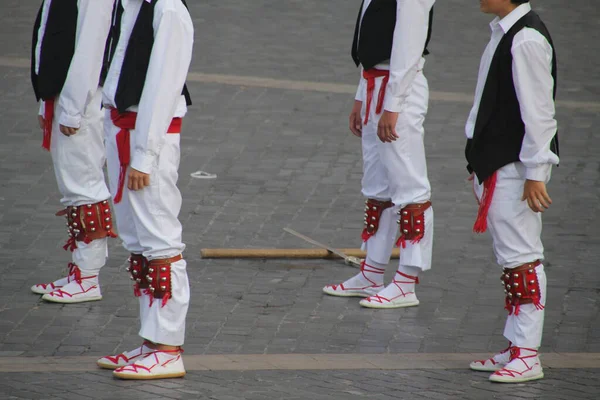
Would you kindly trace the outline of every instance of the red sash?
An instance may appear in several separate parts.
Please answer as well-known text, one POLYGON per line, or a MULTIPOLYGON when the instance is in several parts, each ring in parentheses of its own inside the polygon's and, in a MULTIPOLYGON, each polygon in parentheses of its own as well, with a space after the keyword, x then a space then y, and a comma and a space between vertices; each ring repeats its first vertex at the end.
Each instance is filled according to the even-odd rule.
MULTIPOLYGON (((124 187, 125 179, 131 156, 130 153, 130 130, 135 129, 137 114, 138 113, 132 112, 119 113, 117 109, 111 108, 111 119, 114 125, 120 129, 116 136, 116 140, 120 166, 120 172, 117 192, 114 198, 114 203, 118 203, 121 201, 124 187)), ((181 131, 182 118, 173 118, 173 119, 167 131, 168 134, 179 134, 181 131)))
POLYGON ((44 119, 43 138, 42 147, 50 152, 51 142, 52 129, 54 114, 54 110, 55 102, 53 97, 52 99, 44 100, 44 113, 43 115, 44 119))
POLYGON ((364 121, 364 124, 367 124, 369 117, 371 104, 374 90, 375 86, 375 79, 379 77, 384 77, 380 87, 376 109, 376 114, 380 114, 382 110, 387 85, 389 78, 389 70, 380 70, 372 68, 373 69, 365 70, 363 72, 363 76, 367 81, 366 113, 364 121))

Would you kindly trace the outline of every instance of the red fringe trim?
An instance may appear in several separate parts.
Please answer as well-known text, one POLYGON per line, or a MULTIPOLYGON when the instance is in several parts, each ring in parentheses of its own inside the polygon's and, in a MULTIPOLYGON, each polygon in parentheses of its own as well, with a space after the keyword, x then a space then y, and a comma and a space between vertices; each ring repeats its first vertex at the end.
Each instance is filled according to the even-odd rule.
POLYGON ((77 250, 77 245, 76 241, 74 237, 70 237, 67 241, 63 248, 65 251, 69 251, 73 252, 76 248, 77 250))
MULTIPOLYGON (((518 302, 514 304, 514 307, 507 299, 506 303, 505 308, 508 312, 508 315, 513 315, 518 316, 520 311, 520 303, 518 302)), ((539 299, 536 299, 533 303, 537 310, 544 310, 545 308, 541 303, 539 299)))
POLYGON ((127 168, 130 162, 130 134, 129 130, 121 129, 116 137, 117 148, 118 152, 120 165, 120 169, 118 185, 118 189, 116 194, 114 198, 114 203, 116 204, 120 202, 122 198, 124 187, 127 170, 127 168))
POLYGON ((73 263, 69 263, 68 266, 69 272, 69 276, 73 276, 76 282, 81 283, 82 280, 81 271, 77 265, 73 263))
POLYGON ((406 248, 406 240, 403 235, 399 237, 396 243, 396 247, 406 248))
POLYGON ((165 307, 165 306, 170 298, 171 298, 171 294, 170 292, 166 292, 162 299, 162 303, 161 307, 165 307))
POLYGON ((44 100, 44 125, 43 136, 42 147, 48 151, 50 151, 51 143, 52 128, 54 115, 54 99, 44 100))
POLYGON ((484 181, 484 185, 483 194, 481 199, 477 217, 473 229, 474 232, 479 233, 484 233, 487 229, 487 217, 491 204, 497 181, 497 172, 495 172, 484 181))
POLYGON ((362 235, 361 237, 363 242, 367 242, 373 235, 368 232, 366 228, 364 229, 363 230, 362 235))

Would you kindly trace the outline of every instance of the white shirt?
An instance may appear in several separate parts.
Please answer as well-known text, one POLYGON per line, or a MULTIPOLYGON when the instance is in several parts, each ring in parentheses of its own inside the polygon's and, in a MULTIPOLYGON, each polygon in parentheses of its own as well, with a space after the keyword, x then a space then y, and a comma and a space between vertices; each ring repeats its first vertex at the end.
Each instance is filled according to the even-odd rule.
MULTIPOLYGON (((423 64, 422 57, 429 26, 429 13, 436 0, 396 0, 396 23, 393 38, 393 46, 389 63, 378 64, 373 68, 390 70, 389 80, 386 89, 384 104, 384 109, 391 112, 400 112, 409 92, 412 82, 423 64)), ((363 102, 366 92, 366 81, 361 78, 355 99, 363 102)), ((362 8, 361 21, 370 4, 372 0, 365 0, 362 8)))
MULTIPOLYGON (((66 80, 58 99, 58 106, 61 110, 58 122, 68 127, 79 128, 86 109, 98 89, 105 45, 110 27, 113 0, 78 0, 78 16, 76 32, 75 49, 66 80)), ((49 10, 52 0, 44 0, 40 27, 37 34, 38 38, 35 51, 36 57, 35 72, 39 73, 42 42, 47 24, 49 10)), ((43 115, 43 102, 41 102, 40 115, 43 115)))
MULTIPOLYGON (((139 105, 130 107, 128 111, 137 112, 136 128, 131 140, 134 145, 134 150, 131 156, 131 167, 146 174, 150 172, 164 142, 169 125, 174 117, 183 117, 187 111, 186 102, 182 93, 191 61, 194 35, 193 24, 189 13, 181 0, 159 0, 155 7, 153 23, 154 31, 154 42, 146 79, 139 105)), ((103 90, 103 105, 116 108, 115 96, 128 43, 141 6, 144 0, 122 0, 123 10, 120 36, 103 90)))
MULTIPOLYGON (((548 178, 552 165, 559 162, 559 157, 550 150, 550 144, 557 131, 557 123, 555 119, 555 107, 553 97, 554 80, 551 74, 553 53, 551 46, 542 34, 535 30, 527 27, 517 33, 514 38, 511 50, 513 61, 512 69, 513 79, 523 121, 525 125, 525 133, 519 159, 526 167, 526 179, 544 181, 548 178)), ((466 135, 469 139, 473 137, 475 126, 480 104, 491 62, 498 45, 505 33, 509 31, 516 22, 532 10, 529 2, 519 6, 509 14, 500 20, 497 16, 490 24, 491 32, 491 39, 484 52, 481 60, 473 107, 469 115, 465 129, 466 135)))

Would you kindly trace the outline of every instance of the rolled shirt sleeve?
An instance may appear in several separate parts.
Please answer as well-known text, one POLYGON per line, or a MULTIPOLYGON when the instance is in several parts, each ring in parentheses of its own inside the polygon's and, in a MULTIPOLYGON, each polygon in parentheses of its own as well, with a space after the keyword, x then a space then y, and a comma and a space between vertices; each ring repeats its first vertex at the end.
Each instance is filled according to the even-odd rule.
POLYGON ((435 0, 397 0, 396 24, 393 39, 393 46, 390 61, 390 75, 386 90, 384 109, 391 112, 400 112, 409 92, 412 83, 418 71, 418 67, 423 54, 428 31, 429 14, 435 0))
POLYGON ((73 128, 79 128, 86 108, 99 87, 99 80, 105 46, 111 22, 111 15, 113 8, 113 0, 78 0, 78 17, 76 35, 75 49, 66 80, 59 97, 58 106, 61 110, 58 123, 73 128))
POLYGON ((355 98, 355 100, 360 101, 364 101, 366 90, 365 84, 366 80, 362 78, 363 69, 361 66, 360 71, 360 77, 355 98))
POLYGON ((522 117, 525 127, 525 133, 520 154, 520 160, 526 167, 526 179, 540 181, 547 181, 552 165, 558 164, 559 160, 558 156, 550 150, 551 143, 557 132, 557 122, 555 118, 555 107, 553 95, 554 81, 551 73, 552 69, 552 48, 546 39, 538 32, 530 28, 524 28, 514 39, 512 48, 513 62, 513 79, 522 117))
POLYGON ((193 42, 193 25, 188 13, 176 8, 183 4, 178 4, 171 7, 165 7, 154 20, 155 37, 146 80, 139 105, 136 126, 136 134, 132 136, 134 143, 134 151, 132 155, 131 167, 144 173, 150 173, 166 137, 167 131, 176 111, 177 102, 181 96, 191 61, 193 42))

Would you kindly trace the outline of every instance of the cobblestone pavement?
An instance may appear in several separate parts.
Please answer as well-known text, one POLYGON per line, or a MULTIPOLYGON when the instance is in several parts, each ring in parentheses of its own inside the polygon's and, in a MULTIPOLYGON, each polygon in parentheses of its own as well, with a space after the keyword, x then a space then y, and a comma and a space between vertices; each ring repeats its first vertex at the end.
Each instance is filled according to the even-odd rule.
MULTIPOLYGON (((358 247, 362 216, 360 143, 347 132, 346 121, 353 97, 344 91, 329 90, 327 84, 354 85, 358 77, 348 54, 358 1, 209 0, 189 3, 196 25, 196 52, 191 71, 210 75, 189 82, 195 102, 184 125, 180 182, 184 198, 182 213, 193 294, 188 320, 186 355, 282 354, 485 353, 504 347, 502 297, 488 236, 470 233, 476 208, 465 180, 463 126, 470 106, 466 100, 474 88, 479 56, 488 38, 487 17, 479 14, 476 1, 441 0, 436 10, 436 27, 426 70, 432 91, 453 94, 446 99, 433 96, 426 125, 428 160, 436 207, 434 265, 419 285, 420 307, 403 310, 377 311, 359 308, 357 300, 323 297, 320 288, 355 273, 338 261, 302 260, 201 260, 200 248, 291 248, 308 246, 283 231, 286 226, 337 247, 358 247), (314 82, 309 88, 259 84, 247 77, 314 82), (216 180, 193 179, 190 174, 199 170, 217 174, 216 180)), ((0 122, 4 130, 0 144, 0 357, 27 357, 94 357, 138 346, 137 304, 124 271, 125 250, 112 240, 110 260, 101 275, 104 299, 98 303, 63 306, 43 303, 28 290, 33 283, 55 279, 68 260, 60 247, 64 240, 64 224, 54 216, 59 200, 49 155, 42 151, 35 119, 36 108, 23 61, 29 55, 30 31, 38 1, 2 0, 0 8, 0 122)), ((561 162, 549 187, 554 206, 544 215, 549 298, 542 349, 543 353, 600 353, 599 287, 600 225, 599 179, 600 73, 594 38, 600 12, 592 1, 533 1, 548 24, 556 44, 559 61, 559 99, 566 105, 557 109, 561 139, 561 162)), ((545 381, 515 386, 493 385, 486 380, 487 375, 457 368, 377 371, 357 368, 352 370, 191 371, 184 380, 147 383, 114 381, 105 371, 57 372, 51 370, 0 374, 0 399, 158 398, 247 399, 493 399, 599 399, 598 356, 592 368, 547 368, 545 381)))

